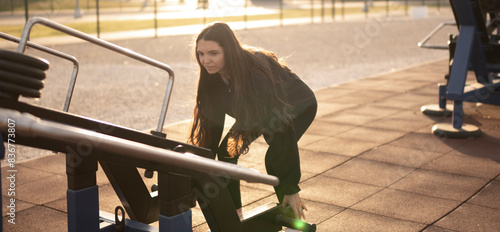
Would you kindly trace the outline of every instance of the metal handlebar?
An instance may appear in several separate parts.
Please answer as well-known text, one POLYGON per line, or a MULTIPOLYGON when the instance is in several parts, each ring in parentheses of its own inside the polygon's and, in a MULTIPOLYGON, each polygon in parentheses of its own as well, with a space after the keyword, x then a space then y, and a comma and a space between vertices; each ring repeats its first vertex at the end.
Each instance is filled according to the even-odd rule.
POLYGON ((67 34, 84 40, 94 44, 100 46, 142 62, 166 71, 169 75, 169 79, 167 84, 167 88, 157 128, 157 132, 162 132, 170 98, 174 80, 174 73, 170 66, 148 57, 133 51, 87 34, 66 26, 41 17, 35 17, 27 21, 23 30, 17 51, 23 53, 27 45, 30 32, 32 27, 36 24, 41 24, 67 34))
MULTIPOLYGON (((73 63, 73 71, 70 82, 65 102, 63 107, 63 111, 68 112, 73 93, 76 80, 79 69, 79 65, 78 61, 75 57, 47 47, 28 41, 26 45, 33 48, 50 54, 70 61, 73 63)), ((20 38, 15 37, 11 35, 1 32, 0 33, 0 37, 4 39, 8 40, 12 42, 18 43, 20 42, 20 38)))
POLYGON ((222 162, 207 158, 187 153, 180 153, 173 151, 151 146, 136 142, 91 131, 75 127, 43 120, 27 113, 21 113, 17 111, 0 108, 0 130, 7 131, 8 123, 14 120, 16 127, 16 133, 25 136, 47 138, 56 141, 68 144, 77 145, 82 141, 88 141, 98 150, 137 159, 139 159, 163 165, 168 165, 175 166, 195 171, 228 177, 233 179, 244 180, 248 182, 259 183, 276 186, 280 183, 277 177, 264 174, 257 171, 239 166, 234 164, 222 162))
POLYGON ((422 48, 439 49, 448 49, 448 45, 430 45, 424 44, 429 40, 430 40, 432 36, 433 36, 440 30, 444 27, 447 26, 454 26, 458 25, 454 22, 444 22, 446 23, 442 23, 439 25, 421 41, 420 42, 419 41, 417 45, 422 48))

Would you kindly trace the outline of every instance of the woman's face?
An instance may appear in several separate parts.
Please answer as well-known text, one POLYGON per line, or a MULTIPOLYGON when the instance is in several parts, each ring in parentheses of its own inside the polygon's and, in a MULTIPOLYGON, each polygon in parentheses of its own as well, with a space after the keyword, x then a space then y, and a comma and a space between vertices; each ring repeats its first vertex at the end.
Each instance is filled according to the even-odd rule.
POLYGON ((224 74, 225 68, 225 64, 224 53, 223 49, 217 42, 208 40, 202 39, 198 41, 197 48, 197 54, 200 62, 202 66, 206 69, 209 74, 213 74, 218 73, 224 74))

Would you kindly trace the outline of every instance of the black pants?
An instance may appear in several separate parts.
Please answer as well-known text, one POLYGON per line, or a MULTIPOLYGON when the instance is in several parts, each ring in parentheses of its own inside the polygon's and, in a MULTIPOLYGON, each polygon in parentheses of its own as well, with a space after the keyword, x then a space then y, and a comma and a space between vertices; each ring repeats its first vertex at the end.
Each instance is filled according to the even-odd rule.
MULTIPOLYGON (((317 102, 313 92, 308 88, 300 88, 300 91, 294 91, 295 95, 290 95, 289 98, 291 105, 294 106, 294 114, 295 116, 292 121, 293 127, 297 143, 299 140, 312 123, 316 115, 317 109, 317 102)), ((230 180, 227 187, 235 207, 237 209, 242 208, 240 185, 240 181, 236 180, 230 180)), ((239 157, 231 158, 227 151, 228 134, 226 135, 221 144, 217 153, 218 157, 218 160, 230 163, 237 164, 239 157)), ((284 195, 276 191, 279 202, 282 202, 284 195)))

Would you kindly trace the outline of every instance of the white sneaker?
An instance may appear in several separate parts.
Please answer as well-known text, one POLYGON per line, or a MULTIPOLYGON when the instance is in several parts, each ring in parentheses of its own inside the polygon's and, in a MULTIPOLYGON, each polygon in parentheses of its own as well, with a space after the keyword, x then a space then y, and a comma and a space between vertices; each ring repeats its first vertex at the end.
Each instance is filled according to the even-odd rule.
POLYGON ((301 231, 289 228, 287 228, 286 227, 285 232, 299 232, 301 231))

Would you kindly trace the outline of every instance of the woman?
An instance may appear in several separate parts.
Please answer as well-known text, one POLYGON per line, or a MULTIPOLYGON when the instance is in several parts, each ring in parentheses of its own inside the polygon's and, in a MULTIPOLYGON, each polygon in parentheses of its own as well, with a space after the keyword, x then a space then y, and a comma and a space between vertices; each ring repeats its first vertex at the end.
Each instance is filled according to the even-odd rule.
MULTIPOLYGON (((280 63, 276 56, 271 52, 249 48, 243 48, 232 30, 224 23, 215 23, 203 29, 196 39, 196 58, 200 68, 200 75, 193 123, 189 139, 193 144, 209 148, 216 154, 219 160, 236 164, 239 156, 247 152, 250 144, 258 137, 263 135, 269 147, 266 153, 265 163, 268 174, 276 176, 280 179, 280 184, 275 189, 278 199, 284 205, 290 205, 298 219, 305 218, 303 210, 307 210, 299 195, 300 189, 298 185, 301 175, 300 169, 299 152, 297 142, 312 122, 316 114, 317 104, 314 94, 304 82, 286 66, 280 63), (222 141, 220 141, 224 126, 225 114, 232 116, 236 121, 222 141)), ((227 186, 234 204, 240 215, 242 206, 239 181, 231 180, 227 186)))

